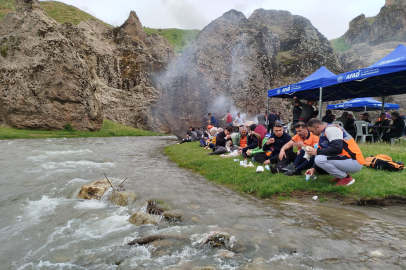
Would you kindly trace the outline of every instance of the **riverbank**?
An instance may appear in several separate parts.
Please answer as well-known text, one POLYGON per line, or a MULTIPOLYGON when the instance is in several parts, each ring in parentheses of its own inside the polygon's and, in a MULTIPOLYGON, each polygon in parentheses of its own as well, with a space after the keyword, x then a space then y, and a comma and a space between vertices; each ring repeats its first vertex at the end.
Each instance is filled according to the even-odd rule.
MULTIPOLYGON (((260 163, 254 162, 255 168, 246 168, 239 166, 239 162, 234 162, 232 158, 223 158, 219 156, 207 156, 209 151, 199 147, 197 143, 186 143, 179 145, 172 145, 165 148, 165 153, 181 167, 191 169, 195 172, 200 174, 209 180, 226 186, 237 191, 252 194, 263 198, 274 197, 280 200, 286 200, 294 198, 307 198, 317 195, 320 202, 328 202, 336 200, 348 204, 378 204, 382 205, 401 202, 406 202, 406 172, 389 172, 372 169, 365 167, 359 172, 352 175, 356 181, 353 185, 346 187, 336 187, 334 183, 330 181, 331 176, 318 175, 316 180, 305 181, 304 175, 288 177, 282 174, 272 174, 268 171, 261 173, 256 173, 256 168, 260 163)), ((365 144, 359 145, 365 157, 378 154, 386 154, 390 156, 396 161, 406 161, 406 151, 403 150, 406 144, 402 139, 401 145, 392 146, 387 144, 365 144)))
POLYGON ((19 129, 12 128, 6 127, 0 127, 0 140, 19 139, 27 139, 50 138, 66 138, 89 137, 105 137, 128 136, 162 136, 167 134, 156 133, 156 132, 142 130, 135 128, 127 126, 105 119, 104 118, 103 124, 100 130, 96 132, 86 131, 70 131, 67 129, 59 131, 43 131, 39 130, 19 129))

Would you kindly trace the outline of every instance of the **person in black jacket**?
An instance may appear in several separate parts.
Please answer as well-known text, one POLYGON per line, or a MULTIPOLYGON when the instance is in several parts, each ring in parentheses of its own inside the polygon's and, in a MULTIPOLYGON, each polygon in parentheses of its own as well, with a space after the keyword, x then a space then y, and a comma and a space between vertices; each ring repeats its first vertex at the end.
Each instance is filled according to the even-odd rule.
POLYGON ((249 128, 250 130, 250 134, 251 135, 247 136, 247 146, 244 148, 238 151, 238 153, 243 154, 241 155, 245 158, 252 158, 246 154, 249 149, 253 149, 259 146, 259 142, 258 138, 254 135, 252 134, 257 126, 256 124, 252 124, 249 128))
POLYGON ((322 119, 322 121, 327 123, 330 124, 333 122, 331 115, 332 117, 332 111, 330 110, 326 110, 326 114, 322 119))
POLYGON ((273 112, 269 113, 268 118, 268 127, 267 132, 269 133, 271 133, 269 132, 273 130, 273 127, 275 123, 278 119, 278 117, 276 113, 276 111, 271 111, 273 112))
POLYGON ((232 129, 232 127, 227 125, 224 131, 217 134, 216 139, 216 144, 213 150, 215 150, 211 153, 208 153, 208 155, 218 155, 226 153, 227 151, 226 145, 227 141, 232 141, 231 135, 232 129))
POLYGON ((276 169, 270 165, 272 174, 273 173, 281 171, 281 168, 286 166, 290 163, 294 161, 297 155, 293 151, 293 146, 285 150, 285 157, 280 161, 279 156, 280 151, 284 145, 291 141, 291 136, 285 132, 281 123, 275 123, 272 134, 269 140, 264 144, 263 149, 264 152, 255 154, 254 156, 254 160, 265 165, 272 163, 277 165, 276 169))
MULTIPOLYGON (((295 102, 293 109, 293 121, 292 126, 295 126, 299 121, 300 115, 302 111, 302 109, 300 107, 298 102, 295 102)), ((296 136, 296 131, 294 128, 294 133, 296 136)))
POLYGON ((405 128, 405 123, 403 119, 400 116, 398 112, 393 112, 391 115, 391 119, 393 119, 393 122, 391 126, 394 126, 395 128, 390 130, 390 132, 384 134, 382 138, 382 140, 386 142, 390 142, 390 139, 393 138, 397 138, 402 136, 405 128))

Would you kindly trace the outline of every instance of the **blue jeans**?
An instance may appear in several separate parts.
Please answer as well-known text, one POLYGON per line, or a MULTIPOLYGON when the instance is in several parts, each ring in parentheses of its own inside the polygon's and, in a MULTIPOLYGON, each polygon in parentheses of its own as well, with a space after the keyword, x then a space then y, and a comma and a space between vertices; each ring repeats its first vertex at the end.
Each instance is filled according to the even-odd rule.
POLYGON ((308 160, 304 158, 305 153, 304 149, 300 150, 293 164, 295 165, 297 171, 301 172, 300 171, 309 169, 313 167, 314 163, 315 156, 313 156, 308 160))
POLYGON ((229 122, 231 123, 227 123, 226 126, 233 126, 233 122, 229 122))

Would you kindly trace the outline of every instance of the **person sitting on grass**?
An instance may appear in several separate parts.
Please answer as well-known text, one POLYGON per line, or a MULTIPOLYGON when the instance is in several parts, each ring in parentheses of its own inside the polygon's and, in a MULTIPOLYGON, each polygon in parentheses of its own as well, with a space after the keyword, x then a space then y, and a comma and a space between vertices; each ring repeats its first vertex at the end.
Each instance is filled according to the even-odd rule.
POLYGON ((307 170, 306 174, 310 174, 311 176, 316 172, 316 167, 321 169, 334 177, 331 181, 337 182, 336 186, 345 186, 353 184, 355 181, 349 173, 355 173, 360 171, 365 163, 363 155, 360 149, 351 135, 344 129, 337 125, 324 124, 319 119, 313 118, 307 124, 310 132, 319 136, 318 149, 312 148, 306 152, 312 156, 316 156, 314 160, 315 164, 313 168, 307 170))
POLYGON ((205 148, 206 150, 210 148, 213 149, 214 149, 216 142, 216 136, 218 132, 217 128, 216 127, 212 127, 210 130, 209 139, 207 141, 207 147, 205 148))
POLYGON ((200 144, 198 145, 201 147, 205 147, 206 145, 204 139, 204 134, 202 130, 199 129, 201 128, 196 128, 196 132, 197 136, 198 139, 200 144))
POLYGON ((304 159, 305 151, 303 148, 307 146, 312 147, 319 142, 319 137, 313 134, 307 129, 307 125, 301 121, 294 126, 297 134, 293 137, 291 141, 283 146, 280 152, 279 157, 280 161, 285 155, 285 149, 289 149, 292 145, 298 148, 297 155, 293 164, 281 169, 285 171, 285 175, 291 176, 296 175, 300 175, 303 170, 311 169, 314 164, 314 157, 312 157, 308 161, 305 157, 304 159))
POLYGON ((186 138, 181 141, 180 144, 187 142, 191 142, 197 140, 197 136, 196 132, 195 132, 193 127, 191 127, 190 127, 188 132, 187 130, 186 138), (194 134, 191 133, 193 132, 194 134))
MULTIPOLYGON (((268 141, 271 136, 271 134, 267 132, 262 141, 262 145, 257 147, 253 149, 247 150, 247 155, 250 156, 254 156, 256 154, 260 153, 264 153, 263 148, 262 146, 268 141)), ((269 150, 266 154, 269 156, 271 155, 271 152, 269 150)))
POLYGON ((239 130, 241 130, 235 136, 233 140, 233 144, 234 146, 233 150, 240 150, 246 147, 247 147, 247 137, 248 131, 246 126, 241 126, 239 130))
POLYGON ((258 138, 253 134, 252 134, 257 126, 256 124, 253 124, 249 127, 250 133, 247 137, 247 146, 243 148, 238 151, 239 154, 242 154, 243 157, 248 158, 247 151, 251 149, 255 149, 259 145, 258 138))
POLYGON ((398 112, 392 112, 391 117, 391 118, 393 121, 392 125, 390 125, 395 127, 395 128, 390 130, 389 132, 384 134, 382 138, 383 141, 386 142, 390 142, 390 139, 393 138, 397 138, 402 136, 405 128, 405 123, 401 117, 400 116, 398 112))
POLYGON ((227 141, 231 141, 232 140, 231 137, 232 127, 230 126, 226 126, 225 130, 221 132, 218 133, 216 137, 216 143, 212 153, 208 153, 207 155, 220 155, 226 153, 227 151, 226 145, 227 141))
POLYGON ((291 141, 291 137, 288 133, 284 132, 282 124, 277 122, 275 123, 273 128, 273 132, 271 136, 263 146, 263 153, 256 153, 253 157, 256 161, 265 165, 272 163, 273 164, 277 164, 276 170, 271 164, 270 166, 272 174, 273 173, 279 172, 282 167, 284 167, 295 160, 295 154, 292 147, 285 149, 285 153, 286 157, 279 161, 279 154, 284 145, 291 141), (267 153, 271 151, 270 155, 267 153))

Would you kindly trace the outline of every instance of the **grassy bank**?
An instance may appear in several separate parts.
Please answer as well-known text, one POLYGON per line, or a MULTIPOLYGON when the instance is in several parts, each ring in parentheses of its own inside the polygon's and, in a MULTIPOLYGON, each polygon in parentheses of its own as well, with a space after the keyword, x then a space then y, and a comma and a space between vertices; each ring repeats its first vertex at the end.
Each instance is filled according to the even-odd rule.
POLYGON ((59 131, 43 131, 35 130, 19 129, 4 127, 0 127, 0 140, 11 139, 25 139, 48 138, 65 138, 88 137, 104 137, 127 136, 154 136, 165 135, 155 132, 142 130, 127 126, 119 124, 109 120, 104 119, 103 124, 100 130, 96 132, 86 131, 69 131, 65 130, 59 131))
MULTIPOLYGON (((240 167, 238 162, 234 162, 232 158, 223 158, 219 156, 207 156, 208 150, 198 147, 198 143, 184 143, 186 144, 168 146, 165 150, 166 154, 181 167, 191 169, 207 178, 207 179, 241 192, 251 193, 260 197, 277 197, 280 199, 285 199, 300 194, 311 195, 315 194, 319 195, 321 201, 329 200, 331 198, 335 198, 349 202, 355 202, 363 199, 380 199, 392 195, 406 196, 406 172, 389 172, 376 170, 364 167, 360 172, 352 175, 356 181, 353 185, 346 187, 335 187, 333 182, 328 181, 335 177, 318 175, 316 180, 306 182, 304 176, 298 176, 288 177, 282 174, 271 174, 268 170, 264 173, 256 173, 256 166, 261 164, 254 162, 255 168, 248 168, 240 167)), ((364 156, 376 155, 382 153, 390 155, 396 161, 406 161, 406 152, 403 150, 406 145, 406 141, 402 141, 402 145, 391 146, 386 144, 366 144, 361 146, 364 156)))

